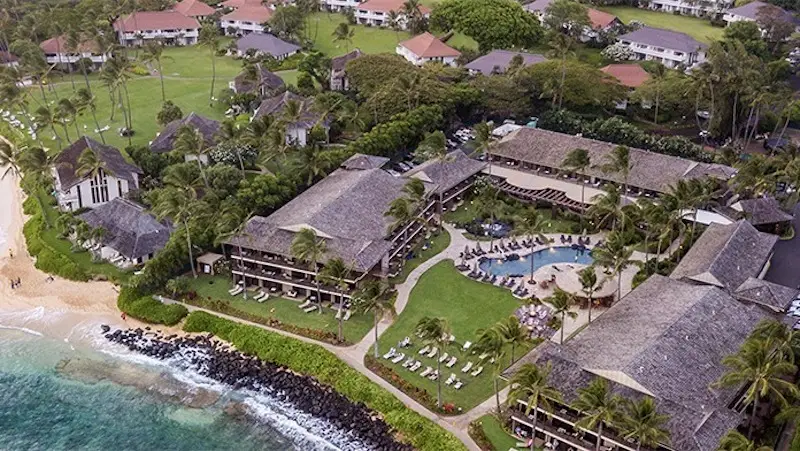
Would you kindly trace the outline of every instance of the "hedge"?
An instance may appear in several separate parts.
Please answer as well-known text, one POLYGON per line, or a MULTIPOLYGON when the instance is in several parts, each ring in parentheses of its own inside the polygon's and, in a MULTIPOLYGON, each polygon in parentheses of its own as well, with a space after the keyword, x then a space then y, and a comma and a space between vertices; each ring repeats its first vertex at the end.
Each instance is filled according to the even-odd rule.
POLYGON ((133 288, 127 286, 122 288, 118 297, 117 304, 119 309, 134 318, 150 323, 171 326, 176 324, 182 320, 188 313, 187 308, 180 304, 163 304, 149 295, 143 295, 133 288))
POLYGON ((87 272, 73 261, 55 250, 40 238, 44 230, 44 213, 40 205, 34 196, 30 196, 23 202, 23 211, 32 217, 23 225, 23 233, 28 251, 35 259, 35 267, 41 271, 67 279, 78 281, 87 281, 91 278, 87 272))
POLYGON ((303 342, 256 327, 237 323, 203 312, 192 312, 187 318, 183 329, 187 332, 209 332, 231 343, 243 352, 303 374, 315 377, 320 382, 328 385, 355 403, 363 403, 369 408, 381 414, 384 420, 397 431, 400 439, 409 443, 417 449, 435 451, 466 450, 465 446, 454 436, 441 428, 431 421, 410 409, 394 396, 320 346, 303 342))

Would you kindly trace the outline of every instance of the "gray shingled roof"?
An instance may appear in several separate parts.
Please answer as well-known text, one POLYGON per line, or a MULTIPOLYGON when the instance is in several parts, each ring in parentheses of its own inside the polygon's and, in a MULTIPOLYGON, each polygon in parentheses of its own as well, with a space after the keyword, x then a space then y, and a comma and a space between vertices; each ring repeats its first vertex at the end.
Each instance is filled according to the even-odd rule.
MULTIPOLYGON (((588 150, 593 167, 586 171, 586 175, 622 183, 623 179, 618 174, 605 173, 596 167, 606 162, 606 158, 617 145, 606 142, 534 128, 524 127, 505 136, 492 151, 493 155, 511 158, 539 165, 561 169, 563 160, 573 150, 579 148, 588 150)), ((724 165, 703 163, 635 148, 630 148, 630 158, 632 165, 628 180, 629 185, 657 192, 667 192, 670 186, 682 179, 702 178, 707 176, 724 180, 728 179, 735 173, 735 169, 724 165)))
POLYGON ((750 277, 735 290, 734 295, 741 300, 766 306, 778 312, 784 312, 793 300, 800 292, 800 290, 788 287, 753 277, 750 277))
POLYGON ((259 80, 252 80, 248 78, 247 72, 242 72, 234 78, 234 84, 237 92, 250 92, 263 86, 269 91, 278 91, 285 87, 285 83, 283 79, 258 63, 256 66, 256 73, 259 80))
MULTIPOLYGON (((755 21, 757 18, 759 9, 764 6, 768 5, 768 3, 759 1, 754 1, 736 8, 728 9, 725 14, 741 16, 755 21)), ((796 22, 796 20, 792 14, 786 11, 781 8, 785 15, 787 20, 791 22, 796 22)))
POLYGON ((279 95, 263 100, 255 112, 254 117, 260 117, 266 115, 280 115, 283 111, 289 101, 294 101, 299 103, 302 111, 300 116, 300 120, 291 124, 297 126, 312 127, 318 124, 327 125, 329 120, 321 120, 322 114, 314 110, 314 100, 312 99, 303 97, 290 91, 287 91, 279 95))
POLYGON ((152 142, 150 146, 151 151, 158 153, 163 153, 171 151, 179 130, 184 125, 188 125, 196 129, 203 135, 206 146, 212 146, 216 144, 215 140, 221 124, 217 121, 209 119, 192 112, 185 118, 173 121, 166 125, 156 138, 152 142))
POLYGON ((86 179, 87 177, 81 177, 75 173, 79 166, 78 160, 85 149, 91 149, 104 164, 106 169, 116 177, 129 181, 132 187, 136 187, 136 178, 133 174, 142 174, 141 168, 127 162, 119 150, 111 146, 102 144, 86 136, 82 136, 68 147, 61 151, 55 159, 54 163, 62 189, 66 190, 86 179))
POLYGON ((628 397, 648 395, 656 399, 660 412, 671 416, 666 428, 671 432, 671 449, 707 451, 716 449, 720 438, 739 423, 741 416, 726 407, 735 396, 735 390, 717 390, 710 387, 727 370, 721 363, 722 358, 735 352, 757 323, 770 315, 758 307, 741 303, 717 287, 693 285, 655 274, 601 315, 591 324, 563 345, 547 342, 512 366, 505 374, 511 375, 525 362, 552 362, 554 366, 550 381, 570 403, 575 398, 577 389, 586 386, 591 379, 599 375, 613 381, 615 391, 628 397))
POLYGON ((132 260, 158 252, 165 246, 170 236, 171 228, 165 223, 160 222, 145 210, 143 206, 122 198, 116 198, 109 202, 78 216, 94 229, 100 227, 107 231, 102 240, 105 246, 111 247, 127 258, 132 260))
POLYGON ((485 75, 491 75, 495 73, 501 73, 505 72, 512 59, 519 54, 523 59, 523 66, 528 66, 542 62, 547 61, 545 57, 539 54, 535 54, 503 50, 495 50, 476 59, 464 66, 467 70, 478 71, 485 75))
POLYGON ((552 2, 554 0, 535 0, 522 6, 527 11, 532 13, 537 12, 544 13, 547 8, 552 2))
POLYGON ((340 72, 344 70, 348 62, 356 59, 362 56, 363 52, 357 48, 348 53, 331 59, 331 67, 332 71, 336 72, 340 72))
POLYGON ((670 277, 677 279, 686 279, 722 288, 731 293, 750 277, 757 277, 772 254, 778 236, 760 232, 745 220, 726 225, 712 223, 697 240, 673 271, 670 277))
POLYGON ((299 51, 302 47, 282 40, 268 33, 251 33, 239 39, 236 43, 237 49, 242 52, 252 49, 275 57, 299 51))
POLYGON ((689 53, 697 52, 699 50, 707 49, 708 45, 698 41, 687 34, 679 32, 658 28, 648 27, 646 26, 636 30, 617 37, 617 41, 622 40, 650 45, 673 50, 689 53))
POLYGON ((470 177, 480 172, 486 167, 486 163, 475 160, 468 157, 460 150, 456 150, 449 153, 444 161, 431 160, 425 162, 404 174, 405 177, 413 177, 418 178, 425 182, 435 184, 435 193, 444 193, 470 177))
POLYGON ((367 271, 374 267, 391 248, 391 243, 385 239, 392 220, 384 215, 392 201, 401 196, 405 180, 376 168, 351 170, 340 168, 298 196, 268 217, 254 217, 247 224, 243 235, 230 239, 229 244, 236 245, 240 243, 246 247, 283 255, 291 256, 291 244, 296 232, 303 228, 312 228, 326 243, 328 251, 324 261, 337 257, 360 271, 367 271))
POLYGON ((778 201, 771 197, 763 197, 765 198, 748 199, 740 201, 734 204, 734 209, 738 205, 745 217, 751 224, 756 225, 772 224, 791 221, 794 217, 782 209, 778 201))
POLYGON ((360 154, 355 154, 343 162, 341 166, 346 169, 354 170, 359 169, 363 170, 368 169, 381 169, 390 159, 385 157, 360 154))

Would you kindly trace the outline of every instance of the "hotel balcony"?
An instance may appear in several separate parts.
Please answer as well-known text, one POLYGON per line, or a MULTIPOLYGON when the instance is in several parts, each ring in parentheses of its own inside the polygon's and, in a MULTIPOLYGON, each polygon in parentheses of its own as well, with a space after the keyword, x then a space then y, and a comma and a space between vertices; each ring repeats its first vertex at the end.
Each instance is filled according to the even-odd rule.
MULTIPOLYGON (((231 258, 234 262, 234 268, 236 267, 239 260, 245 263, 250 263, 269 267, 276 272, 281 271, 287 271, 305 274, 310 277, 313 277, 315 273, 308 265, 300 265, 293 259, 251 249, 242 248, 241 257, 237 246, 232 246, 228 245, 228 252, 231 258)), ((354 278, 344 280, 354 285, 361 276, 354 278)), ((322 265, 317 265, 320 270, 322 265)))
MULTIPOLYGON (((317 286, 311 278, 293 277, 282 272, 278 272, 262 268, 257 268, 247 267, 241 268, 234 265, 231 271, 233 275, 242 276, 262 281, 282 286, 288 286, 294 289, 298 289, 303 290, 310 295, 316 294, 317 286)), ((319 290, 321 294, 329 296, 331 300, 337 299, 342 295, 346 300, 351 298, 349 291, 342 293, 324 284, 320 284, 319 290)))

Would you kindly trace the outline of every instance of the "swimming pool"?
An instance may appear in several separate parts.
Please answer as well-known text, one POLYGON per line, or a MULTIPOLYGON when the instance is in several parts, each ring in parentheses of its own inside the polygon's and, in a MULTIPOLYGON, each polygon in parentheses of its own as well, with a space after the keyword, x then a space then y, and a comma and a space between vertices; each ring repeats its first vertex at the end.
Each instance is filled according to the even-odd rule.
MULTIPOLYGON (((574 263, 590 265, 593 261, 588 250, 580 254, 578 250, 562 246, 539 250, 534 253, 534 272, 545 265, 561 263, 569 264, 574 263)), ((490 274, 499 276, 512 275, 529 275, 531 266, 530 259, 530 254, 525 254, 519 259, 499 262, 495 260, 491 262, 491 268, 488 260, 480 263, 479 267, 482 271, 490 274)))

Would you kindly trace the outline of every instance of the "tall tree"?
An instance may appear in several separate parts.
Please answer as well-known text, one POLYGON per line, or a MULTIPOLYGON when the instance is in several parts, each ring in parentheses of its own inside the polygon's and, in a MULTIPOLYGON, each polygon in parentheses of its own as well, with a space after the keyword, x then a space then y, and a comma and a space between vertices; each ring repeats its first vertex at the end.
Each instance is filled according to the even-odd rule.
MULTIPOLYGON (((514 232, 520 235, 527 236, 528 241, 533 242, 534 237, 543 242, 547 242, 547 238, 543 235, 546 225, 546 221, 543 215, 534 207, 527 207, 517 219, 515 222, 515 227, 514 232)), ((530 260, 530 282, 534 284, 535 258, 535 252, 531 252, 528 256, 530 260)))
MULTIPOLYGON (((247 224, 253 213, 247 212, 236 203, 224 205, 219 217, 214 221, 215 241, 215 246, 220 246, 227 240, 236 237, 240 237, 244 232, 247 224)), ((237 239, 237 247, 239 256, 238 267, 242 273, 241 282, 243 288, 246 284, 246 277, 244 274, 244 269, 243 250, 241 244, 241 239, 237 239)), ((243 299, 247 301, 247 289, 243 291, 243 299)))
MULTIPOLYGON (((551 55, 560 60, 560 79, 558 83, 558 108, 562 108, 563 104, 565 83, 567 68, 567 58, 575 53, 573 50, 574 40, 570 35, 554 32, 550 34, 550 38, 548 43, 551 48, 551 55)), ((556 96, 553 96, 552 105, 556 105, 556 96)))
POLYGON ((719 448, 720 451, 775 451, 770 446, 759 446, 742 434, 735 430, 731 430, 721 440, 719 448))
POLYGON ((346 47, 346 52, 349 52, 349 47, 353 40, 355 33, 355 29, 351 28, 347 22, 339 23, 337 27, 332 34, 334 42, 344 42, 346 47))
POLYGON ((197 220, 207 215, 205 204, 194 199, 185 191, 172 188, 166 188, 157 194, 153 207, 153 211, 159 220, 163 220, 168 218, 176 225, 183 226, 187 244, 187 249, 191 271, 195 279, 197 275, 193 254, 192 233, 190 225, 193 221, 197 220))
POLYGON ((213 106, 215 83, 216 81, 216 59, 220 44, 219 30, 216 24, 212 23, 203 24, 200 30, 198 41, 199 44, 209 49, 212 67, 212 79, 209 98, 209 104, 213 106))
POLYGON ((666 416, 658 413, 655 401, 649 397, 643 397, 640 401, 636 402, 628 400, 625 404, 625 415, 623 424, 625 432, 624 438, 636 440, 638 451, 644 446, 655 448, 660 443, 668 443, 669 439, 669 432, 664 428, 664 424, 670 419, 666 416))
POLYGON ((485 354, 490 360, 494 362, 494 368, 493 381, 497 413, 501 412, 498 381, 500 374, 501 363, 505 348, 506 341, 498 327, 492 327, 476 331, 477 338, 472 350, 476 353, 485 354))
POLYGON ((579 281, 581 285, 583 293, 587 296, 588 302, 588 322, 591 323, 592 319, 593 296, 596 291, 602 289, 603 285, 603 281, 599 281, 599 283, 594 265, 591 265, 579 271, 579 281))
POLYGON ((196 161, 205 185, 209 188, 209 183, 205 171, 203 159, 207 158, 207 154, 209 150, 206 145, 205 140, 201 132, 190 125, 187 124, 182 126, 178 131, 175 139, 172 151, 177 155, 192 158, 196 161))
MULTIPOLYGON (((569 170, 574 171, 584 177, 586 177, 585 171, 591 167, 591 160, 587 150, 585 149, 576 148, 569 152, 562 162, 563 167, 569 170)), ((581 184, 581 203, 585 205, 585 191, 586 179, 581 184)), ((581 230, 584 230, 584 215, 580 215, 581 230)))
POLYGON ((554 291, 552 295, 545 299, 545 301, 552 306, 552 314, 555 316, 560 316, 561 325, 560 330, 560 344, 563 344, 564 336, 565 321, 566 317, 574 319, 578 316, 577 312, 572 311, 571 308, 574 303, 575 299, 573 295, 557 287, 554 291))
POLYGON ((82 177, 90 176, 94 178, 104 172, 113 176, 113 172, 109 169, 104 161, 91 149, 87 148, 79 156, 78 161, 77 159, 78 166, 75 170, 76 174, 82 177))
POLYGON ((388 296, 388 287, 377 280, 371 279, 363 280, 353 297, 353 302, 356 307, 365 313, 373 313, 373 323, 374 339, 373 350, 375 359, 379 358, 378 337, 378 328, 379 320, 387 315, 394 316, 395 312, 393 300, 392 296, 388 296))
POLYGON ((509 404, 515 405, 522 401, 526 404, 525 414, 529 415, 533 409, 533 425, 531 450, 534 449, 539 408, 548 411, 552 411, 552 402, 562 402, 562 395, 555 388, 550 385, 549 379, 552 368, 550 363, 543 367, 530 363, 524 363, 511 378, 508 399, 509 404))
POLYGON ((632 262, 632 256, 633 250, 626 246, 626 241, 624 235, 619 232, 613 232, 608 236, 604 246, 593 248, 593 256, 596 264, 607 268, 612 271, 612 274, 617 274, 617 301, 621 300, 621 278, 624 271, 632 262))
POLYGON ((316 289, 318 308, 319 313, 322 314, 322 301, 320 289, 319 272, 319 262, 323 259, 327 252, 327 245, 323 238, 318 238, 316 233, 313 229, 307 228, 303 228, 296 233, 292 241, 290 249, 292 255, 296 258, 309 264, 309 267, 313 273, 316 289))
POLYGON ((317 177, 324 176, 331 165, 332 161, 328 153, 324 151, 316 144, 312 144, 304 147, 299 150, 297 157, 293 164, 294 168, 301 174, 305 176, 307 186, 311 186, 313 182, 317 177))
POLYGON ((520 323, 519 319, 514 314, 497 323, 495 327, 500 334, 506 344, 507 343, 511 345, 510 359, 510 363, 512 366, 515 362, 515 348, 522 345, 530 340, 530 331, 520 323))
MULTIPOLYGON (((166 101, 165 88, 164 83, 162 62, 165 57, 163 53, 164 47, 163 43, 160 40, 156 39, 147 41, 145 44, 142 55, 142 62, 147 63, 154 63, 156 64, 159 75, 161 90, 162 103, 166 101)), ((212 88, 212 95, 213 93, 213 86, 212 88)))
MULTIPOLYGON (((449 324, 447 320, 443 318, 429 317, 426 316, 419 320, 416 326, 416 332, 425 344, 437 347, 441 353, 445 353, 447 348, 451 343, 450 338, 451 332, 449 324)), ((437 379, 437 407, 441 410, 442 404, 441 387, 441 359, 436 358, 437 372, 440 375, 437 379)))
POLYGON ((601 377, 597 377, 586 387, 578 389, 578 396, 572 406, 581 413, 582 417, 576 424, 577 426, 597 430, 597 438, 595 450, 599 451, 602 441, 603 429, 605 425, 611 425, 618 422, 623 404, 622 398, 612 394, 608 380, 601 377))
POLYGON ((339 342, 344 342, 343 322, 344 312, 344 291, 348 289, 348 284, 346 280, 350 277, 350 268, 345 264, 343 260, 337 257, 329 260, 319 273, 319 277, 326 283, 330 283, 339 294, 339 301, 337 309, 338 327, 338 333, 337 337, 339 342))

